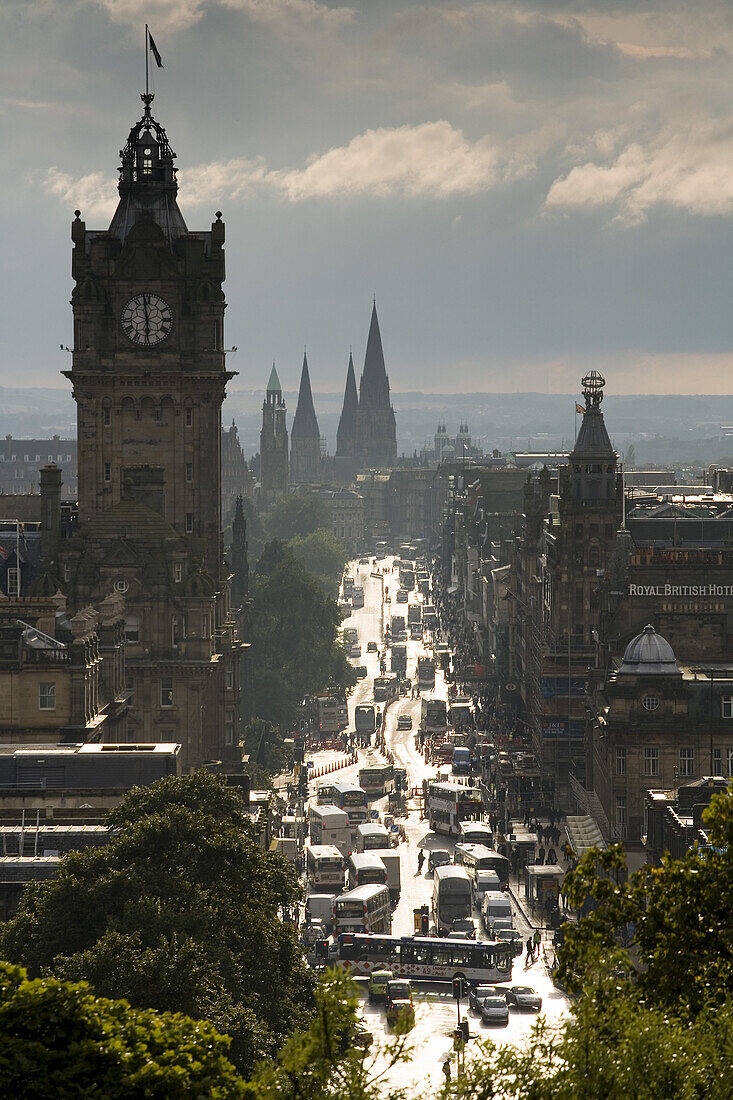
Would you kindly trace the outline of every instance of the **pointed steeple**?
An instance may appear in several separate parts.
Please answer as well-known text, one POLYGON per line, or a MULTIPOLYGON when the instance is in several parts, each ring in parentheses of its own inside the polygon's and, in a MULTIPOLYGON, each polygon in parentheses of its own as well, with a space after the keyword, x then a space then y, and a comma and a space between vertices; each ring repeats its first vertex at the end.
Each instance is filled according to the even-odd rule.
POLYGON ((359 390, 359 406, 357 420, 357 452, 361 462, 370 467, 389 467, 396 457, 396 428, 394 412, 390 403, 389 381, 386 371, 376 306, 374 301, 364 363, 359 390))
POLYGON ((304 353, 298 401, 291 431, 291 442, 302 439, 317 439, 320 447, 320 434, 316 415, 314 407, 306 353, 304 353))
POLYGON ((600 407, 603 397, 604 378, 594 369, 581 380, 586 404, 581 425, 573 450, 570 455, 571 479, 573 494, 578 501, 611 501, 615 498, 617 457, 610 440, 600 407))
POLYGON ((374 301, 371 319, 363 371, 360 383, 360 402, 365 402, 369 405, 380 406, 389 405, 389 385, 385 365, 376 305, 374 301))
POLYGON ((337 440, 336 457, 353 457, 356 453, 356 441, 358 406, 359 402, 355 378, 352 353, 350 351, 343 405, 337 432, 337 440))
POLYGON ((276 369, 274 360, 273 362, 272 368, 267 387, 267 393, 281 393, 282 389, 276 369))

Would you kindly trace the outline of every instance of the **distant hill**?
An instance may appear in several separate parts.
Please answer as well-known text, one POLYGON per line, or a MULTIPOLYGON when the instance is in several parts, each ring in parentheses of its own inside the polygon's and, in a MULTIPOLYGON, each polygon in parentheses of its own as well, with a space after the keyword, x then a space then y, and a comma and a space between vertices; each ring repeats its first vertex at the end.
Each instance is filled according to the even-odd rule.
MULTIPOLYGON (((472 393, 441 394, 396 392, 391 395, 397 418, 398 452, 411 454, 433 436, 439 422, 445 422, 449 434, 455 434, 461 422, 467 422, 472 435, 488 452, 492 449, 553 449, 571 444, 576 428, 575 404, 580 395, 529 393, 506 394, 472 393)), ((633 441, 638 462, 717 461, 733 453, 733 424, 733 396, 707 395, 608 395, 603 403, 607 426, 616 449, 623 453, 633 441)), ((70 389, 0 387, 0 434, 18 437, 75 436, 76 416, 70 389)), ((222 412, 225 425, 235 419, 246 454, 258 451, 263 390, 232 389, 222 412)), ((343 397, 340 392, 313 394, 320 428, 332 453, 343 397)), ((298 394, 294 391, 284 393, 291 423, 298 394)))

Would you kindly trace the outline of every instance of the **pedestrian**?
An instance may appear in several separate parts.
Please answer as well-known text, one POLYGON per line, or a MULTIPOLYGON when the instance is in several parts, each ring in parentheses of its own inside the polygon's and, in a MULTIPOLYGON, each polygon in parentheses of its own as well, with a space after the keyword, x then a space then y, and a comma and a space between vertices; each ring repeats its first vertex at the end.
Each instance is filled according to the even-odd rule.
POLYGON ((420 849, 417 859, 418 875, 421 874, 425 859, 424 850, 420 849))
POLYGON ((526 943, 526 956, 528 962, 533 961, 534 949, 534 945, 533 940, 531 936, 528 936, 526 943))
POLYGON ((557 863, 557 856, 554 847, 550 847, 550 848, 547 854, 547 863, 553 865, 557 863))
POLYGON ((538 855, 538 864, 542 865, 545 861, 545 848, 540 845, 538 855))
POLYGON ((533 936, 533 940, 534 948, 538 957, 539 955, 542 938, 540 930, 536 929, 533 936))
POLYGON ((451 1080, 451 1066, 450 1059, 446 1058, 443 1064, 442 1069, 443 1073, 445 1077, 446 1087, 450 1086, 451 1080))

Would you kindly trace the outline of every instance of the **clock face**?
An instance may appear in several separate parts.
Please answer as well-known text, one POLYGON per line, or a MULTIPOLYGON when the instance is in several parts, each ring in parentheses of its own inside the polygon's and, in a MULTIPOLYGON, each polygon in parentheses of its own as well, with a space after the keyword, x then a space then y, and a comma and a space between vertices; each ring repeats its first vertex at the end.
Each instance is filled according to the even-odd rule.
POLYGON ((173 325, 173 318, 171 308, 161 297, 153 293, 142 292, 129 300, 123 308, 121 316, 121 326, 126 337, 132 342, 140 346, 147 347, 157 345, 170 335, 173 325))

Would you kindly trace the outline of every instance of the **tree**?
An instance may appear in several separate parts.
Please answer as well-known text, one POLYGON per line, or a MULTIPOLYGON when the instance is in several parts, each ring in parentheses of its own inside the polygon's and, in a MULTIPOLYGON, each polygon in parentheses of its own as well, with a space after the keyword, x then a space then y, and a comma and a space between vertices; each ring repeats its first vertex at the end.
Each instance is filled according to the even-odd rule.
POLYGON ((292 754, 286 747, 280 729, 270 722, 256 718, 243 730, 243 741, 249 757, 248 769, 252 778, 258 769, 272 776, 287 770, 292 754))
POLYGON ((297 719, 298 708, 305 697, 326 689, 342 691, 354 684, 355 676, 337 639, 340 616, 336 603, 325 594, 318 583, 280 542, 271 542, 265 547, 251 591, 253 602, 253 648, 254 714, 286 730, 291 729, 297 719))
POLYGON ((348 559, 348 553, 344 544, 325 528, 319 528, 305 537, 297 536, 290 541, 289 546, 292 553, 330 596, 337 597, 345 563, 348 559))
POLYGON ((320 528, 330 528, 331 524, 330 512, 325 502, 314 493, 293 493, 280 496, 264 517, 264 526, 269 537, 287 541, 296 537, 305 537, 320 528))
POLYGON ((24 894, 17 916, 0 929, 0 954, 40 975, 47 967, 59 978, 90 981, 99 995, 126 998, 136 1007, 176 1012, 207 1020, 232 1038, 231 1057, 242 1072, 258 1058, 272 1053, 296 1025, 301 1025, 312 1002, 312 977, 305 965, 294 929, 279 920, 279 907, 292 905, 300 896, 300 885, 284 858, 261 850, 244 815, 239 795, 216 776, 201 772, 182 779, 171 777, 132 791, 108 817, 117 834, 106 847, 66 856, 55 880, 31 885, 24 894))
POLYGON ((192 1096, 222 1100, 244 1097, 244 1082, 227 1058, 228 1039, 218 1034, 209 1024, 182 1016, 132 1008, 127 1002, 96 998, 87 983, 73 984, 50 978, 29 980, 24 969, 0 962, 0 1095, 18 1100, 53 1097, 100 1098, 107 1100, 131 1100, 158 1097, 170 1100, 192 1096))

